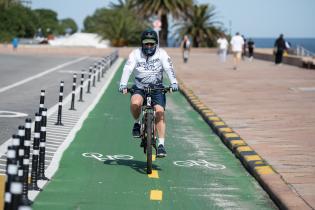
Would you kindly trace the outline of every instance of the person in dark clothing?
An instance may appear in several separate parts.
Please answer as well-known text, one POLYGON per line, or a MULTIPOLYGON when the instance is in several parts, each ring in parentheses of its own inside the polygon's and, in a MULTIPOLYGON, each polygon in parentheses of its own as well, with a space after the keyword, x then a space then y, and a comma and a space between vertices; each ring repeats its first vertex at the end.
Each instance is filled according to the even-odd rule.
POLYGON ((283 34, 279 34, 281 35, 276 39, 274 46, 275 58, 275 64, 281 64, 282 62, 283 54, 286 49, 287 49, 286 46, 285 41, 283 37, 283 34))
POLYGON ((252 61, 254 52, 254 49, 255 45, 253 44, 255 44, 253 40, 252 41, 251 37, 247 43, 248 51, 248 56, 250 61, 252 61))

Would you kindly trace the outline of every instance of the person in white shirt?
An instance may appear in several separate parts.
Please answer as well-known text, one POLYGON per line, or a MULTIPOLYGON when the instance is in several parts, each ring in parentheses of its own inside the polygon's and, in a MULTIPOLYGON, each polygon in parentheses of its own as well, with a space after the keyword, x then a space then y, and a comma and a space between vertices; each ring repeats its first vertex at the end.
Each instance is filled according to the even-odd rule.
POLYGON ((228 44, 229 45, 227 40, 224 35, 223 33, 220 38, 217 40, 218 46, 218 52, 220 57, 220 61, 223 62, 227 61, 226 60, 227 52, 228 48, 228 44))
POLYGON ((233 69, 236 70, 240 62, 242 54, 244 42, 244 40, 241 35, 237 32, 235 36, 233 36, 230 42, 232 48, 233 56, 234 65, 233 69))
MULTIPOLYGON (((143 104, 145 95, 144 88, 149 87, 154 87, 158 88, 163 87, 163 72, 166 72, 171 84, 172 91, 178 91, 178 84, 171 59, 165 50, 158 47, 158 35, 153 29, 146 29, 141 36, 141 43, 142 47, 134 50, 129 54, 129 57, 124 67, 120 82, 119 91, 127 95, 127 85, 130 75, 134 72, 134 85, 133 87, 134 91, 132 94, 130 104, 130 110, 135 121, 132 132, 134 137, 140 137, 140 128, 139 119, 141 112, 141 108, 143 104)), ((158 140, 157 157, 166 157, 166 151, 164 145, 166 127, 164 114, 166 102, 165 94, 162 92, 155 92, 152 96, 152 103, 153 103, 156 115, 156 120, 155 122, 158 133, 158 140)))

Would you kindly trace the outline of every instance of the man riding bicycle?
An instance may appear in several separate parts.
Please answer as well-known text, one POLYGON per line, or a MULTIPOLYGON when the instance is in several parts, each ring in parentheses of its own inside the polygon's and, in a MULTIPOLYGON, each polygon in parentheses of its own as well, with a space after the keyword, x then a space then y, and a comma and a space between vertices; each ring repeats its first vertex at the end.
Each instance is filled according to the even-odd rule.
MULTIPOLYGON (((131 96, 130 109, 135 122, 132 131, 133 137, 140 137, 140 126, 139 119, 141 112, 141 108, 144 101, 145 94, 143 89, 147 87, 159 88, 163 86, 163 72, 164 70, 167 74, 171 83, 171 87, 173 91, 178 91, 178 83, 176 79, 171 59, 166 52, 166 51, 158 47, 158 35, 153 29, 146 29, 141 36, 141 48, 136 49, 131 52, 127 61, 124 67, 120 83, 119 91, 126 95, 127 91, 127 83, 132 72, 134 72, 135 79, 134 80, 135 84, 133 86, 134 91, 131 96)), ((159 139, 157 153, 157 157, 166 157, 166 151, 164 146, 166 125, 165 124, 164 112, 166 103, 165 93, 159 91, 152 94, 152 100, 156 113, 156 120, 155 122, 159 139)))

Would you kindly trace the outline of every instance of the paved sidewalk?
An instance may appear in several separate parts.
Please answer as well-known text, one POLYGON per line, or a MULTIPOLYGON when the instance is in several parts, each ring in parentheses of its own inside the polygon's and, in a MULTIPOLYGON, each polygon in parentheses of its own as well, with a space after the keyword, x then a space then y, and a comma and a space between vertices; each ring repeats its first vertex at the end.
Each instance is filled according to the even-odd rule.
MULTIPOLYGON (((204 52, 192 52, 188 65, 183 63, 179 50, 169 49, 169 53, 173 59, 177 74, 187 87, 191 88, 198 98, 218 115, 234 130, 260 155, 279 173, 279 177, 270 188, 275 192, 275 196, 288 206, 301 209, 315 209, 315 131, 315 71, 303 69, 287 65, 277 66, 270 62, 255 60, 253 62, 243 61, 237 71, 233 70, 231 56, 225 64, 220 63, 217 55, 204 52)), ((271 179, 266 179, 267 184, 271 179)))

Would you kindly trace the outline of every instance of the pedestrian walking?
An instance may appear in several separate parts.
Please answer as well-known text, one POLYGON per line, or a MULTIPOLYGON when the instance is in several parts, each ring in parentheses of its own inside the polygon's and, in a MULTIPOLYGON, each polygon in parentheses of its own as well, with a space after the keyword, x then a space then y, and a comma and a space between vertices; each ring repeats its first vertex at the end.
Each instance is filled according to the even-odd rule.
POLYGON ((17 37, 14 37, 12 40, 12 42, 13 50, 16 51, 18 47, 19 41, 17 37))
POLYGON ((182 42, 181 41, 181 46, 182 50, 184 63, 187 63, 189 57, 190 47, 191 46, 190 41, 188 35, 185 35, 182 42))
POLYGON ((233 36, 230 42, 232 48, 233 58, 234 65, 233 69, 235 70, 237 69, 241 59, 244 43, 244 39, 240 35, 238 31, 235 36, 233 36))
POLYGON ((223 33, 217 41, 218 47, 218 52, 220 59, 220 61, 224 63, 226 60, 227 52, 229 43, 228 45, 228 43, 227 39, 226 39, 224 34, 223 33))
POLYGON ((242 56, 241 54, 242 60, 245 60, 246 54, 247 45, 247 41, 244 35, 242 35, 242 37, 244 41, 243 47, 242 50, 242 56))
POLYGON ((287 48, 286 47, 285 40, 283 34, 280 34, 280 35, 276 40, 274 44, 274 48, 275 62, 276 65, 280 65, 282 63, 283 55, 287 48))
POLYGON ((253 59, 255 45, 254 41, 250 38, 247 43, 248 53, 249 61, 252 61, 253 59))

